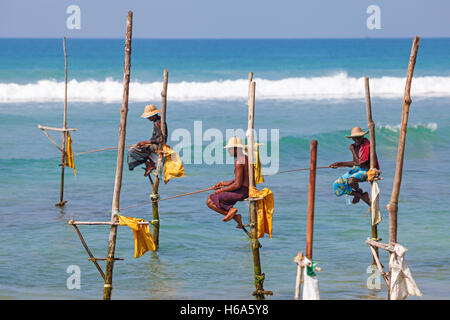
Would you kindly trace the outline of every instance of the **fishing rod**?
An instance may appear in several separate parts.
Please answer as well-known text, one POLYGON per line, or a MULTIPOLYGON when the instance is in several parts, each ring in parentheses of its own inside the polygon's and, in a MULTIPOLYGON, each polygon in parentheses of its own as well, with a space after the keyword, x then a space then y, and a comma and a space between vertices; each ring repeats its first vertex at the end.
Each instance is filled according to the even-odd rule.
MULTIPOLYGON (((158 202, 173 199, 186 196, 200 193, 212 190, 214 189, 214 187, 210 187, 210 188, 203 189, 191 192, 173 196, 157 200, 155 201, 158 202)), ((142 206, 152 203, 154 201, 148 201, 146 202, 126 207, 121 209, 121 210, 125 210, 131 208, 142 206)), ((296 169, 286 170, 278 172, 279 173, 283 173, 308 170, 311 168, 302 168, 300 169, 296 169)), ((331 168, 330 166, 325 166, 321 167, 317 167, 316 169, 320 169, 331 168)))
MULTIPOLYGON (((154 202, 158 202, 173 199, 190 195, 204 192, 209 191, 214 189, 214 187, 209 187, 211 188, 203 189, 191 192, 165 198, 157 200, 154 202)), ((143 203, 142 203, 126 207, 121 209, 121 210, 125 210, 131 208, 142 206, 152 203, 154 201, 148 201, 143 203)))
MULTIPOLYGON (((118 147, 109 147, 111 148, 107 148, 92 150, 83 152, 75 154, 75 156, 77 156, 85 154, 93 153, 103 151, 118 149, 118 147)), ((130 148, 135 146, 137 145, 129 145, 125 146, 125 148, 130 148)))
MULTIPOLYGON (((283 173, 299 171, 310 170, 309 166, 308 168, 295 169, 280 171, 276 174, 283 173)), ((320 167, 316 167, 316 169, 319 169, 332 168, 331 166, 324 166, 320 167)))

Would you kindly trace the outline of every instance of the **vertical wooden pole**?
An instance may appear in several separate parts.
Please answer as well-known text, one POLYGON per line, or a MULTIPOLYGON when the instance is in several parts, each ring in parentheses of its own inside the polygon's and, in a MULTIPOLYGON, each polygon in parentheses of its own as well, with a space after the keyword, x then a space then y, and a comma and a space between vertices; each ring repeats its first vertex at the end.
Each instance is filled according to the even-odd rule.
MULTIPOLYGON (((403 164, 405 147, 409 111, 412 100, 410 96, 411 84, 413 76, 420 39, 420 37, 416 36, 413 42, 409 62, 406 80, 406 82, 402 107, 402 113, 401 126, 399 138, 396 167, 391 198, 389 204, 386 206, 389 213, 389 242, 393 244, 397 243, 397 224, 398 202, 399 195, 402 177, 403 164)), ((389 266, 390 274, 391 272, 391 266, 389 266)), ((390 291, 388 297, 390 300, 390 291)))
POLYGON ((397 223, 398 201, 402 177, 403 164, 405 147, 407 128, 410 105, 412 101, 410 95, 411 86, 420 38, 415 36, 412 47, 408 68, 402 110, 401 128, 400 130, 396 168, 392 192, 390 202, 387 207, 389 214, 389 243, 397 243, 397 223))
MULTIPOLYGON (((259 244, 257 232, 257 202, 251 200, 249 204, 249 210, 251 234, 252 248, 255 282, 255 286, 256 290, 253 294, 257 300, 265 300, 263 284, 265 275, 261 272, 261 266, 259 250, 259 244)), ((250 87, 248 103, 248 128, 247 132, 248 154, 249 185, 249 188, 255 188, 254 171, 254 122, 255 100, 255 91, 256 83, 252 81, 250 87)))
MULTIPOLYGON (((56 204, 56 206, 63 207, 67 201, 63 201, 64 193, 64 175, 65 167, 66 147, 67 131, 63 131, 62 134, 63 141, 62 144, 62 150, 61 171, 60 194, 60 202, 56 204)), ((67 93, 68 71, 68 65, 66 47, 66 39, 64 36, 63 41, 63 48, 65 60, 65 97, 64 102, 63 125, 63 130, 67 129, 67 93)))
POLYGON ((312 260, 313 234, 314 226, 314 214, 315 196, 316 174, 317 152, 317 147, 318 143, 317 140, 312 140, 310 144, 310 174, 309 181, 308 204, 307 223, 306 246, 306 257, 310 260, 312 260))
MULTIPOLYGON (((248 97, 250 97, 251 93, 251 88, 253 80, 253 72, 249 72, 248 79, 248 97)), ((247 100, 247 104, 248 106, 248 102, 247 100)))
MULTIPOLYGON (((159 247, 159 235, 160 225, 158 199, 159 201, 159 194, 158 194, 160 179, 160 172, 161 168, 157 165, 157 174, 153 183, 153 187, 151 199, 152 199, 153 221, 154 219, 153 228, 153 239, 155 243, 157 250, 159 247)), ((160 151, 162 147, 165 143, 167 137, 166 126, 166 114, 167 98, 168 76, 168 71, 164 68, 163 84, 163 88, 161 94, 162 101, 161 114, 161 128, 163 136, 163 141, 160 145, 160 151)), ((160 152, 158 161, 161 166, 162 164, 162 153, 160 152)))
MULTIPOLYGON (((118 154, 117 159, 115 180, 112 204, 111 222, 117 222, 117 215, 120 211, 120 194, 122 182, 124 155, 128 106, 129 85, 130 79, 131 50, 132 28, 132 20, 133 14, 130 10, 127 17, 125 49, 124 75, 123 86, 123 100, 120 112, 121 116, 119 128, 118 154)), ((103 299, 106 300, 110 300, 112 292, 112 279, 114 263, 115 259, 114 258, 117 232, 117 225, 113 224, 112 223, 110 231, 106 264, 103 299)))
MULTIPOLYGON (((370 168, 375 168, 376 164, 376 150, 375 129, 375 125, 372 117, 371 102, 369 82, 369 78, 365 76, 365 84, 366 104, 366 108, 367 120, 370 137, 370 168)), ((377 225, 371 225, 372 240, 378 241, 378 234, 377 225)), ((373 261, 372 265, 376 265, 375 257, 373 257, 373 261)), ((376 254, 378 258, 378 248, 375 248, 376 254)), ((371 194, 371 200, 373 195, 371 194)), ((372 187, 373 182, 371 182, 372 187)))
POLYGON ((168 70, 164 68, 163 81, 163 89, 161 93, 162 102, 161 117, 161 127, 163 138, 163 146, 166 142, 167 137, 166 126, 166 115, 167 97, 168 77, 168 70))

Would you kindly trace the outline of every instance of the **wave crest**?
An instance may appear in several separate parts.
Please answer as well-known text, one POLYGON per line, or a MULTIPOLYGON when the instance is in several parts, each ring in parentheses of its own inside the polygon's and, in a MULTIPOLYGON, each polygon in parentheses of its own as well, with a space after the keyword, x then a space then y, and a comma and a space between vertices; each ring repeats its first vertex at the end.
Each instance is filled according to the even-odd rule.
MULTIPOLYGON (((349 77, 345 72, 330 76, 287 78, 279 80, 256 79, 257 99, 287 99, 291 100, 302 99, 316 100, 337 98, 341 99, 364 98, 364 78, 349 77)), ((228 100, 247 99, 248 79, 201 82, 183 82, 169 83, 168 98, 173 101, 212 100, 228 100)), ((64 82, 60 82, 50 79, 44 79, 36 82, 27 84, 7 83, 0 83, 0 102, 51 102, 64 100, 64 82)), ((68 100, 75 102, 121 102, 123 86, 122 82, 108 78, 103 81, 93 80, 80 81, 73 79, 68 83, 68 100)), ((412 95, 426 97, 450 97, 450 77, 427 76, 414 78, 412 86, 412 95)), ((371 92, 373 97, 383 97, 387 98, 402 97, 404 92, 405 78, 397 77, 382 77, 378 78, 371 78, 371 92)), ((161 82, 155 82, 145 83, 133 81, 130 85, 130 101, 147 101, 160 99, 161 82)))
MULTIPOLYGON (((409 131, 411 128, 414 129, 423 130, 433 132, 437 130, 438 128, 438 124, 433 122, 428 122, 430 123, 422 124, 422 123, 414 125, 408 127, 409 131)), ((377 129, 385 129, 389 131, 395 132, 399 132, 400 128, 401 128, 401 124, 393 125, 385 124, 387 125, 377 125, 377 129)))

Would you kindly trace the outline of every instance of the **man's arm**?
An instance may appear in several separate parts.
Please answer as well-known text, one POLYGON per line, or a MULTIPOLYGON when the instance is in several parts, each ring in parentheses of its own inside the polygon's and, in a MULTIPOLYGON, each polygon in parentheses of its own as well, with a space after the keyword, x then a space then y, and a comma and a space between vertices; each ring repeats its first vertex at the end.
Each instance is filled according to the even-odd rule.
POLYGON ((149 140, 143 140, 145 141, 141 141, 137 143, 137 146, 141 147, 148 144, 151 144, 151 141, 149 140))
POLYGON ((161 122, 157 121, 154 123, 154 127, 152 137, 148 140, 141 141, 137 143, 137 146, 142 147, 146 145, 153 144, 159 144, 161 143, 163 139, 162 136, 162 132, 160 127, 160 123, 161 122))
POLYGON ((234 191, 242 187, 243 183, 244 175, 245 164, 240 164, 236 163, 235 178, 230 185, 227 186, 223 188, 216 190, 216 193, 221 192, 227 191, 228 192, 234 191))
POLYGON ((359 166, 360 165, 358 155, 357 155, 353 144, 351 144, 349 148, 352 153, 353 159, 353 161, 337 162, 334 163, 329 166, 332 168, 344 167, 348 167, 359 166))
POLYGON ((331 168, 346 167, 352 167, 354 166, 354 162, 352 161, 348 161, 344 162, 336 162, 331 164, 330 166, 331 168))
POLYGON ((215 190, 228 186, 234 182, 234 178, 233 180, 228 181, 224 181, 218 182, 215 186, 214 184, 214 188, 215 190))

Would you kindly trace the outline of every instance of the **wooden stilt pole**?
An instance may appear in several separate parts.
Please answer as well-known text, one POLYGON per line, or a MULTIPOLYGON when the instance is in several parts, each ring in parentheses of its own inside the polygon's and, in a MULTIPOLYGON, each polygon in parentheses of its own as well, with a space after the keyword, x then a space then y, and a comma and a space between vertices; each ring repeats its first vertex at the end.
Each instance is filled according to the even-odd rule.
MULTIPOLYGON (((251 94, 251 90, 253 79, 253 72, 249 72, 248 79, 248 96, 249 98, 251 94)), ((248 106, 248 102, 247 100, 247 104, 248 106)))
MULTIPOLYGON (((63 207, 67 201, 63 201, 64 191, 64 173, 65 165, 66 151, 66 147, 67 131, 63 131, 62 134, 63 141, 62 146, 61 174, 60 191, 60 201, 55 206, 63 207)), ((68 67, 66 47, 66 39, 64 36, 63 41, 63 48, 65 60, 65 97, 64 102, 63 125, 63 130, 67 129, 67 89, 68 71, 68 67)))
MULTIPOLYGON (((410 106, 412 101, 410 95, 411 85, 420 39, 420 37, 416 36, 413 42, 410 57, 408 68, 403 102, 402 107, 402 113, 401 126, 399 138, 397 158, 396 168, 391 198, 389 204, 386 206, 389 213, 389 241, 391 245, 397 243, 397 223, 398 201, 402 177, 403 164, 407 129, 408 119, 410 106)), ((391 273, 391 266, 389 266, 390 275, 391 273)), ((388 297, 390 300, 390 291, 388 297)))
MULTIPOLYGON (((116 170, 112 207, 111 222, 116 222, 120 204, 120 195, 122 180, 124 156, 127 117, 128 109, 128 100, 130 76, 131 52, 132 26, 132 21, 133 13, 129 10, 127 18, 126 30, 125 53, 123 89, 123 102, 120 110, 121 116, 119 130, 118 155, 117 157, 116 170)), ((113 224, 112 223, 110 231, 106 264, 106 271, 105 275, 103 299, 106 300, 110 300, 112 292, 112 282, 113 270, 115 258, 114 259, 117 231, 117 225, 113 224)))
MULTIPOLYGON (((264 290, 263 285, 265 277, 264 273, 262 273, 261 266, 259 248, 260 247, 257 232, 257 202, 253 200, 249 200, 249 210, 251 235, 253 259, 254 268, 255 284, 256 289, 253 294, 257 300, 261 300, 265 299, 265 294, 270 294, 272 293, 264 290)), ((247 132, 248 154, 249 185, 249 188, 255 188, 254 171, 254 165, 255 161, 254 156, 254 122, 255 100, 255 91, 256 83, 251 81, 250 93, 248 101, 248 128, 247 132)))
POLYGON ((314 224, 314 214, 315 196, 316 174, 317 152, 317 147, 318 143, 317 140, 312 140, 310 144, 310 174, 309 181, 308 204, 307 223, 306 246, 306 257, 312 261, 313 234, 314 224))
POLYGON ((100 260, 95 258, 87 245, 81 233, 78 228, 75 224, 72 224, 72 225, 75 229, 78 235, 83 246, 88 254, 90 258, 88 258, 92 261, 99 272, 103 279, 104 281, 105 279, 105 275, 103 271, 99 265, 98 266, 97 260, 100 260))
POLYGON ((166 116, 167 98, 168 76, 168 71, 164 68, 163 88, 161 94, 162 101, 161 112, 161 128, 163 137, 163 141, 160 145, 159 156, 158 164, 156 169, 157 173, 155 180, 152 184, 153 188, 151 197, 152 201, 153 217, 154 222, 153 227, 153 239, 157 249, 159 248, 159 232, 160 228, 159 209, 158 203, 159 201, 159 194, 158 194, 160 179, 160 175, 162 163, 162 155, 161 150, 162 146, 166 143, 167 132, 166 131, 166 116))
MULTIPOLYGON (((372 117, 371 102, 369 82, 369 78, 365 76, 365 84, 366 104, 366 108, 367 120, 370 137, 370 168, 375 168, 376 164, 376 150, 375 129, 375 125, 372 117)), ((372 239, 379 242, 378 235, 377 225, 372 225, 371 223, 371 227, 372 239)), ((372 265, 375 266, 376 264, 376 260, 374 255, 372 265)), ((378 249, 374 248, 374 249, 378 258, 378 249)), ((373 195, 371 193, 371 201, 373 195)), ((371 182, 371 188, 373 183, 371 182)))

